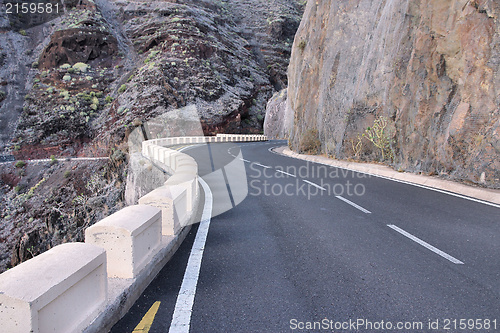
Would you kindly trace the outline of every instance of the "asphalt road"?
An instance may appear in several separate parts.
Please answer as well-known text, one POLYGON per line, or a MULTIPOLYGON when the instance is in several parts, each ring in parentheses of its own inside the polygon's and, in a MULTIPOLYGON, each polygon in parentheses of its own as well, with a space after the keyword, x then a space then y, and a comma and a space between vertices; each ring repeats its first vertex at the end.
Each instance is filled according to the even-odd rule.
MULTIPOLYGON (((185 151, 197 159, 202 177, 239 157, 240 147, 246 170, 248 197, 234 208, 211 219, 200 269, 190 324, 190 332, 500 332, 500 208, 419 187, 298 160, 272 153, 268 149, 285 143, 273 141, 265 143, 222 144, 191 148, 185 151)), ((149 332, 168 332, 194 238, 198 229, 197 224, 179 250, 124 318, 113 328, 112 332, 132 332, 156 300, 161 302, 149 332)), ((220 189, 215 189, 212 195, 216 198, 220 189)))

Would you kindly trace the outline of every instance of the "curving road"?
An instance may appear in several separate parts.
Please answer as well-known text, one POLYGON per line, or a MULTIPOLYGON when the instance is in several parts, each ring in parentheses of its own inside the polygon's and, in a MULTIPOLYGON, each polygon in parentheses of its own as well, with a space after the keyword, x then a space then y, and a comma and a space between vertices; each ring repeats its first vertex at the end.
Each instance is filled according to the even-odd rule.
MULTIPOLYGON (((184 150, 198 161, 200 175, 204 176, 231 160, 241 152, 246 168, 248 195, 240 205, 211 219, 199 271, 190 321, 190 332, 491 332, 500 330, 500 206, 477 202, 414 186, 294 159, 272 153, 269 148, 286 144, 283 140, 263 143, 216 144, 184 150)), ((112 332, 132 332, 144 318, 150 318, 150 332, 168 332, 198 227, 195 226, 179 250, 124 318, 114 326, 112 332), (149 311, 155 302, 160 302, 157 311, 149 311)), ((212 195, 217 198, 219 189, 213 189, 212 195)))

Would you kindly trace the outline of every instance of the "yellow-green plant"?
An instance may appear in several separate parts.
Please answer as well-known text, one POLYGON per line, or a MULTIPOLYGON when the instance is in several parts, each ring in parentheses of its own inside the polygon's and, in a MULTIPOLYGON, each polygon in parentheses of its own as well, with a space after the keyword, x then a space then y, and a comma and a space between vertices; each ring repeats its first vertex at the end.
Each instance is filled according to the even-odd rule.
POLYGON ((389 131, 387 129, 388 122, 386 118, 380 115, 374 122, 373 126, 367 128, 362 136, 374 144, 378 148, 380 149, 382 156, 382 160, 384 160, 387 155, 392 160, 394 156, 391 145, 391 139, 389 131))
POLYGON ((357 139, 356 143, 354 139, 351 139, 351 144, 353 152, 355 157, 359 157, 360 154, 362 149, 362 138, 358 133, 357 138, 357 139))
POLYGON ((307 44, 308 43, 304 40, 301 40, 298 45, 298 49, 299 48, 301 52, 303 52, 307 44))

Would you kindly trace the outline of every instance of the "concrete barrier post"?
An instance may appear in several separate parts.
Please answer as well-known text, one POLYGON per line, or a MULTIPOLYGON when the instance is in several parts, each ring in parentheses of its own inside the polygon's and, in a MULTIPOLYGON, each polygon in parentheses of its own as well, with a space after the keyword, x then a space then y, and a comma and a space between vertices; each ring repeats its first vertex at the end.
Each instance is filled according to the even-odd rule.
POLYGON ((43 333, 48 332, 81 332, 91 323, 104 308, 107 297, 106 255, 104 249, 86 243, 67 243, 55 247, 7 271, 0 275, 0 313, 1 331, 10 333, 23 332, 43 333))
POLYGON ((174 186, 170 186, 170 188, 172 195, 175 208, 175 212, 181 228, 187 226, 188 219, 192 212, 192 209, 189 208, 189 202, 190 192, 188 187, 181 185, 174 186))
POLYGON ((139 205, 146 205, 155 207, 161 210, 162 213, 161 230, 162 235, 174 235, 179 233, 181 228, 179 221, 177 217, 177 213, 175 212, 174 199, 169 186, 162 186, 150 192, 144 196, 139 199, 139 205))
POLYGON ((157 208, 149 206, 137 205, 133 205, 125 208, 106 218, 86 229, 85 236, 86 243, 97 245, 105 249, 108 257, 107 266, 108 276, 119 278, 132 278, 136 277, 158 252, 161 247, 161 211, 157 208))

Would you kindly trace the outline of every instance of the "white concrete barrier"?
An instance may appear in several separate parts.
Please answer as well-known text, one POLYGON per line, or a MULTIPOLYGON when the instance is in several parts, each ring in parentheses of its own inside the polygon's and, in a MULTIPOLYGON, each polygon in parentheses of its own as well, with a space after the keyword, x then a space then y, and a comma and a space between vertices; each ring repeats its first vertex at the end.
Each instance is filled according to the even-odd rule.
MULTIPOLYGON (((220 135, 213 137, 160 138, 142 142, 142 154, 173 175, 161 186, 139 199, 140 205, 130 206, 123 209, 88 228, 85 233, 86 243, 71 243, 60 245, 0 275, 0 331, 11 332, 98 332, 107 330, 126 312, 147 286, 174 252, 187 234, 183 227, 194 222, 199 200, 198 172, 195 160, 189 156, 165 147, 171 145, 216 142, 265 141, 267 137, 256 135, 220 135), (108 284, 114 286, 108 294, 108 284)), ((239 177, 238 166, 231 162, 226 171, 230 184, 236 184, 239 177)), ((246 195, 245 190, 238 191, 237 186, 230 185, 237 203, 241 202, 246 195)), ((220 170, 216 175, 223 180, 220 170)), ((221 185, 224 181, 215 184, 221 185)))
POLYGON ((162 219, 161 226, 162 224, 161 233, 163 235, 174 235, 179 233, 181 229, 181 226, 179 222, 178 215, 175 210, 175 206, 174 203, 175 199, 171 191, 171 186, 162 186, 147 194, 139 199, 139 205, 147 205, 155 207, 161 210, 162 214, 162 219))
POLYGON ((239 142, 258 141, 268 141, 267 136, 263 135, 245 134, 217 134, 215 138, 216 138, 216 142, 239 142))
POLYGON ((0 331, 9 333, 22 332, 44 333, 49 332, 81 332, 90 324, 103 309, 106 303, 107 287, 106 264, 106 254, 104 249, 89 244, 79 243, 68 243, 57 246, 5 272, 0 275, 0 331))
MULTIPOLYGON (((164 235, 170 235, 177 232, 185 225, 195 206, 195 202, 199 192, 197 165, 193 158, 187 155, 174 150, 157 146, 160 145, 173 145, 181 143, 208 142, 233 142, 264 141, 268 138, 263 135, 221 134, 217 134, 217 136, 207 137, 186 137, 162 139, 154 139, 143 142, 143 154, 147 157, 162 164, 171 170, 173 174, 165 183, 166 188, 172 187, 170 191, 165 188, 158 189, 139 199, 139 204, 145 204, 154 206, 162 210, 166 214, 174 214, 173 217, 163 217, 162 228, 164 235)), ((243 198, 247 194, 243 192, 238 196, 243 198)))
POLYGON ((194 207, 194 203, 199 194, 199 188, 198 181, 197 177, 193 177, 192 174, 176 173, 174 177, 169 178, 164 184, 171 187, 175 186, 178 193, 181 189, 186 192, 186 198, 185 196, 186 203, 178 203, 185 207, 190 213, 194 207))
POLYGON ((151 206, 141 205, 135 205, 124 208, 90 227, 85 230, 85 242, 99 246, 105 249, 107 254, 107 271, 109 277, 122 278, 135 278, 152 258, 159 252, 161 246, 162 224, 162 218, 160 209, 151 206))
POLYGON ((175 215, 178 221, 181 228, 187 226, 189 223, 190 217, 194 214, 193 207, 192 193, 189 189, 184 186, 177 186, 169 186, 174 201, 173 201, 175 209, 175 215))

